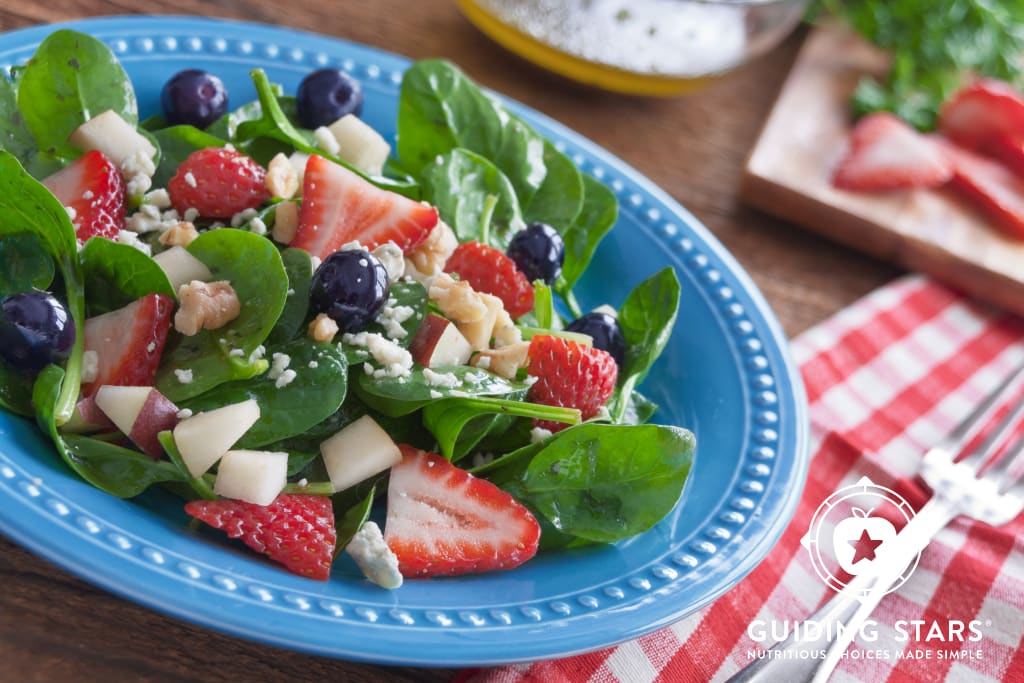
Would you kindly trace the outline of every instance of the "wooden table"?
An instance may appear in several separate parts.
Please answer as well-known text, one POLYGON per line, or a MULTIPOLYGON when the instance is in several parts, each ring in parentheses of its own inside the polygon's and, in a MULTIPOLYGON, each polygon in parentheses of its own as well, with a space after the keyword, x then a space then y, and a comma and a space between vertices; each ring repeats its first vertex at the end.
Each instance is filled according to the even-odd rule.
MULTIPOLYGON (((413 57, 443 56, 457 62, 475 79, 568 125, 634 166, 696 214, 741 262, 765 294, 788 334, 796 335, 898 274, 897 270, 742 205, 737 196, 743 165, 804 36, 800 31, 769 56, 704 91, 688 97, 662 100, 636 99, 592 90, 565 82, 514 57, 482 36, 460 14, 452 1, 438 0, 353 2, 314 0, 219 0, 216 4, 190 0, 166 0, 160 4, 135 0, 6 0, 0 10, 0 30, 91 16, 155 12, 223 16, 316 31, 372 45, 413 57)), ((258 645, 173 619, 113 596, 82 581, 0 538, 0 679, 7 681, 208 682, 329 680, 334 681, 450 681, 452 671, 376 667, 321 658, 258 645)))

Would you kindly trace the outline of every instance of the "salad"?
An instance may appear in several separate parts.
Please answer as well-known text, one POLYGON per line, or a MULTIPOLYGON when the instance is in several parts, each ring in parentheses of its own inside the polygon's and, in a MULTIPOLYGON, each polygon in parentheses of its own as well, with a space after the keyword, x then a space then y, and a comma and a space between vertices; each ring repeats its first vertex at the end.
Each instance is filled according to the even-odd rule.
POLYGON ((0 406, 36 420, 72 471, 114 497, 131 498, 156 485, 180 494, 197 527, 214 527, 304 577, 327 580, 335 557, 347 551, 372 582, 396 589, 403 579, 509 569, 543 551, 620 540, 648 530, 672 509, 682 493, 694 457, 694 436, 683 428, 649 423, 657 408, 636 389, 668 341, 678 310, 679 283, 671 267, 654 273, 612 306, 583 312, 572 291, 616 217, 615 195, 446 61, 413 63, 402 79, 395 149, 359 117, 363 96, 359 83, 341 70, 311 72, 292 97, 256 69, 251 75, 259 99, 233 109, 217 75, 195 69, 170 75, 162 94, 163 113, 140 122, 131 82, 107 46, 87 35, 63 29, 48 36, 28 63, 0 81, 0 324, 0 406))

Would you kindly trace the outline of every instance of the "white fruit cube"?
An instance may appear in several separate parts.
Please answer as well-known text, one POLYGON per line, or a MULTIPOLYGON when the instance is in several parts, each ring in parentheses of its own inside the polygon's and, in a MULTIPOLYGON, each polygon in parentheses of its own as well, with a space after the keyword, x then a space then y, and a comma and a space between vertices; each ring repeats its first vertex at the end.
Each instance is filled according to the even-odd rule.
POLYGON ((465 337, 451 321, 435 313, 428 313, 410 344, 409 349, 414 361, 428 368, 465 365, 473 353, 473 348, 465 337))
POLYGON ((207 472, 256 422, 260 416, 259 404, 253 399, 196 414, 178 423, 173 432, 174 441, 191 476, 198 478, 207 472))
POLYGON ((389 435, 368 415, 357 419, 323 442, 320 448, 325 467, 336 491, 343 490, 387 469, 402 460, 401 452, 389 435))
POLYGON ((213 492, 221 496, 265 506, 270 504, 280 493, 286 485, 288 454, 284 452, 277 452, 246 450, 230 450, 221 457, 213 492))
POLYGON ((133 125, 127 122, 112 110, 107 110, 91 118, 79 126, 69 137, 69 142, 82 151, 99 150, 123 171, 135 159, 142 158, 151 160, 156 154, 156 149, 148 139, 139 133, 133 125))
POLYGON ((380 175, 391 150, 390 146, 382 136, 370 126, 354 115, 348 114, 331 124, 328 128, 340 146, 338 157, 368 175, 380 175))
POLYGON ((175 292, 182 285, 194 280, 207 281, 214 279, 212 273, 206 265, 181 246, 174 246, 156 255, 152 259, 163 269, 175 292))

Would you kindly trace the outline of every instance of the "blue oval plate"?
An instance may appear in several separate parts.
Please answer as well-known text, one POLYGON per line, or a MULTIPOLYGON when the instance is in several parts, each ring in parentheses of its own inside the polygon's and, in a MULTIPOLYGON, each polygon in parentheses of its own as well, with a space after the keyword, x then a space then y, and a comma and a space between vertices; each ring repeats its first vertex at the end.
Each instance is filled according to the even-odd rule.
MULTIPOLYGON (((661 406, 656 421, 690 427, 698 436, 698 456, 685 499, 651 532, 611 546, 542 555, 514 571, 458 578, 408 581, 399 591, 384 591, 364 581, 351 561, 340 558, 327 584, 295 577, 243 549, 188 532, 180 501, 157 491, 127 502, 106 495, 73 477, 31 422, 0 413, 0 531, 15 541, 85 579, 136 602, 224 632, 301 651, 377 663, 438 666, 478 665, 559 657, 601 648, 664 627, 712 601, 746 575, 775 543, 792 514, 803 484, 808 461, 805 398, 778 324, 751 280, 697 219, 633 169, 589 141, 532 110, 510 102, 512 108, 551 139, 583 169, 610 185, 621 202, 618 224, 602 244, 578 292, 582 305, 619 304, 634 285, 668 263, 676 268, 684 287, 679 319, 667 349, 642 389, 661 406)), ((158 110, 162 82, 179 69, 198 66, 218 73, 227 84, 234 106, 256 97, 247 72, 259 66, 291 93, 309 70, 333 64, 361 78, 366 94, 363 119, 393 139, 400 79, 409 61, 392 54, 335 39, 261 25, 192 18, 121 17, 37 27, 0 35, 0 63, 5 69, 28 59, 40 41, 56 28, 69 27, 95 35, 111 46, 134 81, 143 117, 158 110)))

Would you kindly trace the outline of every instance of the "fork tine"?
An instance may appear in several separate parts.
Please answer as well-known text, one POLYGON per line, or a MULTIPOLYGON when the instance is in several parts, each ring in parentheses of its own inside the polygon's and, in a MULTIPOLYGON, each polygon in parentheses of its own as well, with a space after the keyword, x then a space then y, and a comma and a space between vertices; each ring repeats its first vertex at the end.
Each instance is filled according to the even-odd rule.
POLYGON ((1014 444, 1005 450, 1000 456, 997 462, 993 463, 985 472, 983 477, 994 481, 999 492, 1004 493, 1018 480, 1020 480, 1024 472, 1015 471, 1014 466, 1021 460, 1024 453, 1024 434, 1018 438, 1014 444))
MULTIPOLYGON (((1004 402, 1004 398, 1015 389, 1018 381, 1024 374, 1024 363, 1008 376, 965 418, 953 430, 941 443, 941 447, 948 450, 953 456, 960 451, 981 432, 1004 402)), ((1004 421, 996 431, 977 449, 962 461, 977 464, 994 444, 998 444, 1005 435, 1004 430, 1008 429, 1007 422, 1014 422, 1019 416, 1004 421)))
MULTIPOLYGON (((991 456, 996 453, 998 449, 1013 432, 1024 415, 1024 400, 1017 403, 1007 416, 999 423, 978 447, 960 461, 965 464, 973 466, 977 468, 991 456)), ((1004 462, 1011 459, 1003 457, 1004 462)))

